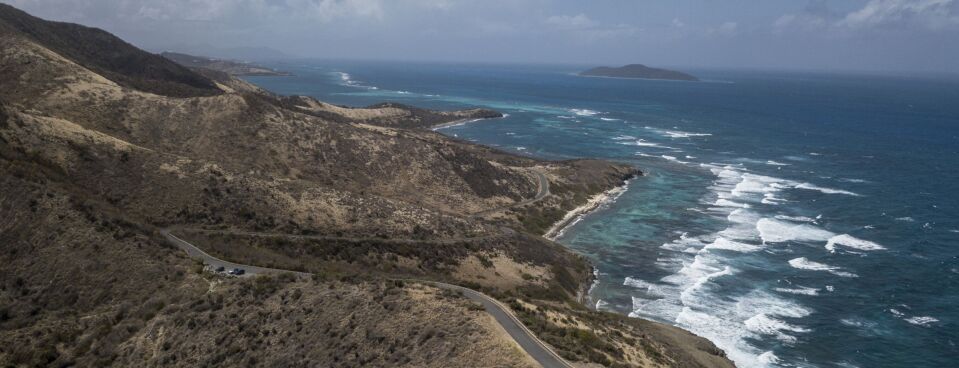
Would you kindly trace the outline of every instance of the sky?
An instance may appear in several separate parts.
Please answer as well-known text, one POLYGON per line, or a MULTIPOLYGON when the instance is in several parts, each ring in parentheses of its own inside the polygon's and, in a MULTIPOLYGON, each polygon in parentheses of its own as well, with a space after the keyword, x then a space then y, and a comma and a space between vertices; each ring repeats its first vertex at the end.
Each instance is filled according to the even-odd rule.
POLYGON ((77 23, 103 28, 140 47, 153 51, 172 50, 223 56, 240 48, 253 48, 262 57, 288 56, 331 59, 533 63, 560 63, 602 65, 641 63, 655 66, 674 67, 959 73, 959 0, 297 0, 0 0, 43 18, 77 23))

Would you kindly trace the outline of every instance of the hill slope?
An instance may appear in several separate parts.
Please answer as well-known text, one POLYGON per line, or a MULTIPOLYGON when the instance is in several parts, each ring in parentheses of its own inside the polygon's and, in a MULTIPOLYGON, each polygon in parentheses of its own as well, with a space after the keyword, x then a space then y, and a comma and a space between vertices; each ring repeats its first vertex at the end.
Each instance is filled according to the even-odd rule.
POLYGON ((628 365, 727 366, 728 361, 706 341, 671 327, 590 312, 574 301, 589 284, 591 270, 582 257, 525 230, 555 220, 593 194, 622 183, 637 172, 629 166, 590 160, 554 162, 521 157, 452 139, 421 128, 423 120, 455 120, 462 115, 390 105, 350 110, 301 97, 280 97, 227 75, 198 73, 157 59, 99 31, 39 20, 5 6, 0 28, 0 205, 5 218, 0 230, 0 365, 31 366, 227 365, 412 366, 528 366, 531 362, 489 319, 466 300, 423 285, 391 282, 390 277, 441 280, 473 287, 511 303, 527 324, 571 360, 628 365), (285 277, 228 278, 206 271, 161 240, 157 230, 170 227, 211 253, 239 262, 312 272, 312 281, 285 277), (81 37, 75 41, 101 51, 106 44, 117 47, 117 54, 77 50, 59 37, 81 37), (537 202, 527 201, 541 191, 541 177, 549 181, 549 195, 537 202))

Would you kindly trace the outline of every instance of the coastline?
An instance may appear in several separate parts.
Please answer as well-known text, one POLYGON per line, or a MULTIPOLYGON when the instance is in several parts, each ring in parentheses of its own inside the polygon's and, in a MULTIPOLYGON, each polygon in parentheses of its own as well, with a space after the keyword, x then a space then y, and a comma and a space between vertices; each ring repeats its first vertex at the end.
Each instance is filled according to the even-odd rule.
POLYGON ((477 118, 467 118, 459 119, 445 123, 434 125, 428 128, 429 130, 436 131, 447 128, 455 126, 459 126, 483 120, 498 119, 509 117, 509 114, 503 114, 499 117, 477 118))
POLYGON ((612 203, 628 190, 629 184, 635 178, 632 178, 625 181, 622 185, 615 187, 594 195, 584 204, 566 213, 563 218, 553 224, 543 237, 553 241, 565 234, 568 229, 580 221, 586 216, 603 206, 612 203))

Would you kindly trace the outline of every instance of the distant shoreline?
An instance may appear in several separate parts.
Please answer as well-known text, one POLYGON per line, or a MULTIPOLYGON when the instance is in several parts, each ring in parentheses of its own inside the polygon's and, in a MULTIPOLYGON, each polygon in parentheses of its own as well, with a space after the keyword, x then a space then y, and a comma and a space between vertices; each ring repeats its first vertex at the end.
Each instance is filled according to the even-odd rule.
POLYGON ((464 125, 466 124, 483 120, 499 119, 508 117, 510 114, 503 114, 499 117, 479 118, 465 118, 452 121, 431 126, 429 130, 435 131, 455 126, 464 125))
POLYGON ((678 82, 689 82, 693 83, 702 82, 708 82, 703 80, 692 80, 670 79, 649 78, 637 77, 622 77, 610 76, 588 75, 584 75, 577 73, 572 73, 570 74, 578 77, 593 78, 620 79, 627 80, 642 80, 655 81, 678 82))

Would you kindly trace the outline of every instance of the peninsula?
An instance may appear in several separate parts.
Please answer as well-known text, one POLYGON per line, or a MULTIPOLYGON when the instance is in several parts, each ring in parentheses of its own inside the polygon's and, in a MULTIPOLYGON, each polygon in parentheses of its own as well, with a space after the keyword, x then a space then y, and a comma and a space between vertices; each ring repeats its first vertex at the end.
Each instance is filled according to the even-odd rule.
POLYGON ((650 67, 640 64, 632 64, 619 67, 598 67, 581 72, 580 76, 603 77, 628 78, 666 80, 689 81, 700 81, 697 77, 682 72, 664 69, 650 67))
POLYGON ((189 68, 203 68, 223 72, 233 76, 287 76, 292 74, 287 72, 274 70, 274 69, 248 62, 220 59, 201 56, 197 56, 173 52, 164 52, 159 55, 189 68))

